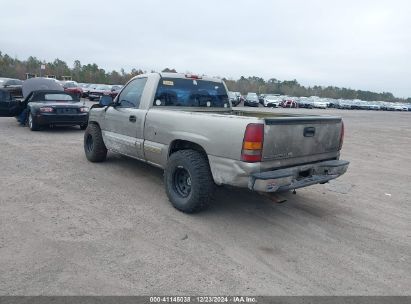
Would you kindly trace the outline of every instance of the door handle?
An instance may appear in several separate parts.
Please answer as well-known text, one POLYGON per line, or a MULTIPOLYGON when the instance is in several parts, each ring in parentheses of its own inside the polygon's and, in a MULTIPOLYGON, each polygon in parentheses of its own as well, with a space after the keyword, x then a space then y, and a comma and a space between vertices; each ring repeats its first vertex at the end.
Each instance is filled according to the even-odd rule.
POLYGON ((315 127, 308 127, 304 128, 304 137, 313 137, 315 134, 315 127))
POLYGON ((136 122, 136 116, 132 115, 130 116, 129 117, 129 121, 132 122, 136 122))

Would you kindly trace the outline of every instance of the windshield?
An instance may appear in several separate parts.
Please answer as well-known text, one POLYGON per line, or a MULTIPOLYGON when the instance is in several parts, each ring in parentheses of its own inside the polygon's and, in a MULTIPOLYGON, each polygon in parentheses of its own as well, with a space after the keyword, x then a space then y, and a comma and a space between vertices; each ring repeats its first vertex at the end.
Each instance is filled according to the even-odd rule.
POLYGON ((228 107, 229 103, 227 93, 224 84, 210 81, 191 79, 167 78, 162 78, 159 83, 154 101, 154 106, 171 106, 194 107, 228 107))

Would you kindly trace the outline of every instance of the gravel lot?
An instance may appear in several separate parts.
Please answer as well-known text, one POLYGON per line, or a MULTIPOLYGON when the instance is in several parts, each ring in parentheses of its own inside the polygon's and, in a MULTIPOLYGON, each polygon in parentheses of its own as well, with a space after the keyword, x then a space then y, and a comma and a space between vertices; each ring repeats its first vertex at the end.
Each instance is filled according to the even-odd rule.
POLYGON ((296 195, 286 192, 287 203, 279 204, 245 190, 219 188, 216 201, 209 210, 195 215, 187 215, 175 210, 168 201, 163 187, 162 171, 126 157, 110 154, 107 162, 93 165, 85 159, 82 142, 83 131, 76 128, 58 128, 35 132, 18 126, 14 118, 0 118, 1 155, 0 160, 0 295, 114 295, 203 294, 210 295, 233 294, 262 295, 411 295, 411 112, 384 112, 288 109, 293 112, 338 114, 344 116, 346 129, 342 158, 350 161, 351 165, 346 175, 331 183, 298 190, 296 195))

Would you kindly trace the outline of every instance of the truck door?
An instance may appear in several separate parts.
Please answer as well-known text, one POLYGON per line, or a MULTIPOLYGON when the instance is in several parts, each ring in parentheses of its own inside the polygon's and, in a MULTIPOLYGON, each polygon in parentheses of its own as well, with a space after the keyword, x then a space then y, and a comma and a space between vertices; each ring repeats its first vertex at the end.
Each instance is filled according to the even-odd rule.
POLYGON ((143 144, 144 119, 147 111, 139 108, 141 98, 147 79, 145 78, 137 78, 127 84, 127 85, 120 93, 117 100, 118 105, 114 107, 109 107, 106 112, 103 127, 103 134, 105 143, 108 149, 116 151, 129 156, 141 159, 144 159, 143 144))
POLYGON ((12 96, 8 90, 0 90, 0 117, 12 117, 17 116, 22 112, 23 108, 23 107, 20 101, 16 99, 12 98, 12 96))

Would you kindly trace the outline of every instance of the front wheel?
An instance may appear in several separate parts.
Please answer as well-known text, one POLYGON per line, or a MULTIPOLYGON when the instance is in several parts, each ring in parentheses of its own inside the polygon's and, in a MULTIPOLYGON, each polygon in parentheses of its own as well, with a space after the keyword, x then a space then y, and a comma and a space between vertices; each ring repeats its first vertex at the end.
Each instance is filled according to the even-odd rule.
POLYGON ((92 123, 87 126, 84 136, 84 148, 86 157, 89 161, 94 162, 101 162, 105 160, 107 155, 107 149, 104 143, 100 127, 97 125, 92 123))
POLYGON ((207 158, 203 153, 193 150, 180 150, 171 155, 166 166, 164 174, 164 179, 167 196, 174 207, 179 210, 186 213, 193 213, 205 209, 209 204, 213 196, 215 185, 212 176, 207 158))

